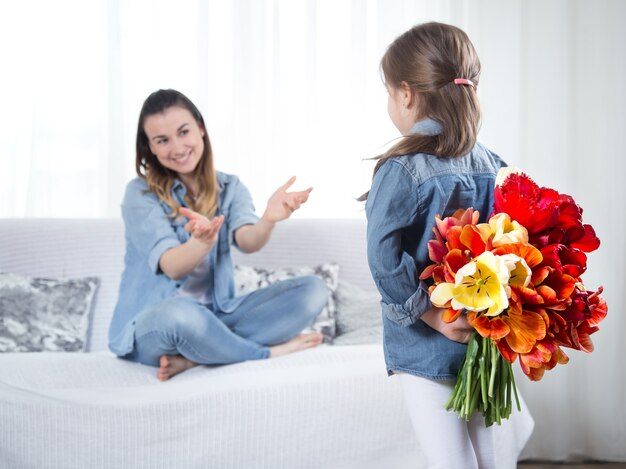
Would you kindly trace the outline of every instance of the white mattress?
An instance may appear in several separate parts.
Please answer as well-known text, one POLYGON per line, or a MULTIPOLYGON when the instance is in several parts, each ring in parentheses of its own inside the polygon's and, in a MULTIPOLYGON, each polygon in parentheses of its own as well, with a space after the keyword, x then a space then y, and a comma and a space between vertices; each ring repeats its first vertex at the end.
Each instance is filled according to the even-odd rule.
POLYGON ((0 468, 120 468, 263 468, 272 469, 410 467, 402 461, 419 461, 419 453, 412 440, 412 432, 396 382, 386 377, 381 348, 377 346, 323 347, 280 358, 213 368, 197 367, 162 384, 155 377, 155 369, 117 359, 107 352, 84 354, 0 354, 0 468))

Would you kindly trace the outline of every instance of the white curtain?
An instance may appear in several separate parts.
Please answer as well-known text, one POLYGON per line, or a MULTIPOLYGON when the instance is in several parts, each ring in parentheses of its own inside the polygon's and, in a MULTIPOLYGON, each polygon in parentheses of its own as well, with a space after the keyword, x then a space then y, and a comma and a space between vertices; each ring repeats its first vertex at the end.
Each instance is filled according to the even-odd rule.
POLYGON ((626 366, 622 360, 626 320, 624 219, 626 122, 626 3, 621 0, 440 0, 154 0, 22 1, 0 6, 0 85, 3 95, 0 117, 0 217, 117 217, 125 183, 134 176, 134 142, 138 112, 146 95, 159 88, 175 88, 187 94, 203 111, 219 169, 239 175, 250 188, 259 210, 276 186, 296 173, 296 188, 315 187, 310 202, 296 215, 300 217, 363 217, 362 205, 353 200, 368 188, 372 163, 363 159, 372 156, 397 135, 386 114, 386 92, 379 77, 378 62, 389 42, 413 24, 433 20, 454 23, 469 32, 484 65, 479 90, 484 115, 480 139, 505 159, 529 172, 538 182, 574 196, 603 241, 599 251, 591 255, 585 281, 590 289, 604 284, 610 314, 593 337, 597 349, 591 356, 572 351, 570 363, 548 372, 540 383, 530 383, 521 376, 517 379, 538 425, 525 453, 529 457, 563 460, 581 457, 626 461, 626 366))

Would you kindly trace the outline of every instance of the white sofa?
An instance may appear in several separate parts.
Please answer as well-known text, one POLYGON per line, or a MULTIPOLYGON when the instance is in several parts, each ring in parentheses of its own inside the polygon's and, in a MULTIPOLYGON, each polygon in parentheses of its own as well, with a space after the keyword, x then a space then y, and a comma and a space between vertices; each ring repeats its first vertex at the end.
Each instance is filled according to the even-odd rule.
MULTIPOLYGON (((342 346, 326 345, 280 358, 219 367, 196 367, 164 383, 157 381, 154 368, 118 359, 106 349, 107 329, 116 297, 124 250, 122 221, 115 219, 0 219, 0 272, 47 277, 74 277, 97 276, 100 280, 89 330, 87 353, 49 352, 0 354, 0 468, 101 468, 112 469, 135 468, 265 468, 269 469, 342 468, 424 468, 395 378, 387 378, 380 344, 342 346)), ((311 266, 324 262, 338 262, 340 280, 374 290, 365 258, 365 224, 364 220, 296 219, 280 223, 269 245, 259 253, 246 256, 235 252, 235 263, 266 267, 311 266)), ((519 451, 528 438, 532 426, 526 418, 511 422, 498 445, 503 450, 519 451)))

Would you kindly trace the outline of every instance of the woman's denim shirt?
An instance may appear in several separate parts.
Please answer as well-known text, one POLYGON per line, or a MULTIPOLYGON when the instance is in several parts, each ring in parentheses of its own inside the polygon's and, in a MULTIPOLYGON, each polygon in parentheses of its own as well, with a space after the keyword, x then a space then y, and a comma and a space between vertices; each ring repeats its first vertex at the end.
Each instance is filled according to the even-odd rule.
MULTIPOLYGON (((389 373, 405 372, 433 379, 451 379, 456 377, 467 346, 448 339, 418 319, 432 307, 428 293, 428 285, 418 278, 423 269, 431 263, 428 256, 428 241, 434 238, 435 216, 447 217, 460 208, 472 207, 480 212, 481 221, 485 221, 492 210, 495 179, 498 170, 506 164, 496 155, 478 143, 469 154, 454 158, 441 158, 427 154, 408 155, 389 159, 376 171, 366 203, 368 263, 376 285, 382 297, 385 357, 389 373)), ((430 119, 417 122, 410 132, 433 135, 440 132, 440 124, 430 119)))
MULTIPOLYGON (((132 352, 134 339, 134 319, 144 308, 176 295, 186 279, 173 280, 163 273, 159 266, 159 259, 165 251, 186 242, 191 235, 184 229, 187 219, 181 216, 173 219, 168 216, 172 210, 147 188, 147 182, 142 178, 135 178, 128 183, 122 205, 122 215, 125 225, 126 250, 118 300, 109 330, 109 347, 116 354, 122 356, 132 352)), ((234 244, 234 231, 242 225, 253 224, 258 221, 249 191, 236 176, 217 172, 218 192, 218 209, 216 215, 223 214, 225 218, 216 244, 204 260, 208 267, 209 285, 213 285, 212 298, 212 308, 224 312, 233 312, 240 299, 235 297, 234 276, 229 244, 234 244)), ((179 204, 186 207, 186 187, 177 179, 172 188, 172 195, 179 204)))

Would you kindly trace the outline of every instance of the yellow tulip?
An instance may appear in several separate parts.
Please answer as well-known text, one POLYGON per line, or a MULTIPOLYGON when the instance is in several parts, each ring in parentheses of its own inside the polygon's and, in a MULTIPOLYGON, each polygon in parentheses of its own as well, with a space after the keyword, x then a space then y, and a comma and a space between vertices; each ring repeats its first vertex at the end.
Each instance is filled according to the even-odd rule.
POLYGON ((463 309, 478 312, 486 310, 485 315, 490 316, 496 316, 509 306, 508 298, 510 294, 508 283, 510 276, 509 266, 504 260, 489 251, 485 251, 475 259, 465 265, 457 271, 454 283, 442 283, 436 286, 431 295, 431 302, 438 307, 445 307, 449 304, 454 309, 463 309))
POLYGON ((511 219, 509 215, 505 213, 498 213, 489 219, 489 225, 492 231, 493 235, 492 243, 495 248, 504 244, 515 243, 528 243, 528 233, 525 227, 524 227, 517 222, 511 219))
POLYGON ((510 276, 507 284, 511 285, 527 287, 530 282, 532 274, 532 271, 524 259, 514 254, 507 254, 498 256, 505 264, 509 270, 510 276))

